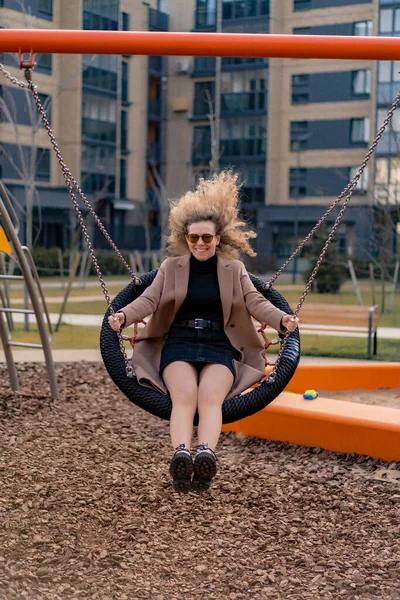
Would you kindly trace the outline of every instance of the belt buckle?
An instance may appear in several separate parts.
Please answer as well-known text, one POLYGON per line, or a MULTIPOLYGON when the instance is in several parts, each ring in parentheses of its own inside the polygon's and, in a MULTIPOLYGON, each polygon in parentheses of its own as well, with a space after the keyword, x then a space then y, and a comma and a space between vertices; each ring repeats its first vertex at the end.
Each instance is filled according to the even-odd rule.
POLYGON ((195 325, 194 329, 203 329, 202 325, 198 324, 204 320, 202 319, 194 319, 195 325))

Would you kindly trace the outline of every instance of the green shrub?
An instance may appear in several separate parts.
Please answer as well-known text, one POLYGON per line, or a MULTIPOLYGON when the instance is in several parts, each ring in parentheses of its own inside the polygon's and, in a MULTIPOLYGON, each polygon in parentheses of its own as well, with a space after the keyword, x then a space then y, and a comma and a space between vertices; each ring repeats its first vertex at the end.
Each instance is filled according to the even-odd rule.
POLYGON ((34 261, 40 277, 44 277, 55 276, 59 275, 59 251, 57 247, 48 248, 40 247, 36 247, 31 250, 32 257, 34 261))
MULTIPOLYGON (((103 275, 128 275, 127 270, 114 251, 110 250, 96 250, 95 253, 101 271, 103 275)), ((126 252, 121 252, 122 256, 129 265, 129 254, 126 252)), ((94 266, 92 262, 90 271, 90 275, 95 275, 97 274, 94 266)), ((89 256, 88 260, 91 260, 91 257, 89 256)))
MULTIPOLYGON (((338 254, 335 239, 333 239, 329 246, 317 273, 315 280, 314 289, 319 293, 338 293, 342 284, 347 278, 347 270, 345 262, 338 254)), ((319 232, 305 249, 304 254, 306 258, 310 261, 310 267, 305 271, 304 276, 305 281, 308 281, 317 261, 326 242, 328 234, 325 228, 319 232)))

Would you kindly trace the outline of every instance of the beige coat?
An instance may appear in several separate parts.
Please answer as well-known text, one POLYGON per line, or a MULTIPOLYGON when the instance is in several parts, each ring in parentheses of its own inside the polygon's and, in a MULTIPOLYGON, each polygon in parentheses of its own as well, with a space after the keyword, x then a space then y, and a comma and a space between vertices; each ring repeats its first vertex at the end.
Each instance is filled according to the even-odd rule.
MULTIPOLYGON (((265 374, 263 347, 250 315, 279 331, 281 319, 285 313, 274 306, 255 289, 242 262, 228 259, 218 256, 217 270, 224 320, 224 330, 233 347, 242 353, 242 361, 234 361, 235 379, 228 398, 234 397, 262 378, 265 374)), ((162 264, 152 284, 136 299, 122 309, 126 316, 125 327, 152 314, 148 323, 137 338, 133 355, 133 365, 136 376, 140 384, 158 389, 163 393, 168 392, 159 374, 160 357, 165 338, 187 293, 190 265, 190 253, 181 257, 167 258, 162 264)))

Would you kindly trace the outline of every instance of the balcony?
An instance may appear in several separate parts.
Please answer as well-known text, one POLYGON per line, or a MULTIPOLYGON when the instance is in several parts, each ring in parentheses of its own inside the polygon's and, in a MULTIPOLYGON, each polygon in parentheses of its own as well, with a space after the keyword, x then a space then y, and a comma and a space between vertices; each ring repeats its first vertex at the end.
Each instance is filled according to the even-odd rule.
POLYGON ((224 162, 237 158, 245 159, 260 158, 265 158, 266 154, 266 138, 250 138, 246 139, 226 139, 220 141, 220 151, 221 161, 224 162))
POLYGON ((148 98, 148 120, 153 121, 160 121, 162 117, 162 106, 161 99, 159 98, 148 98))
POLYGON ((242 113, 248 114, 251 113, 265 113, 267 104, 267 94, 263 91, 258 92, 227 93, 221 95, 221 116, 234 115, 242 113))
POLYGON ((149 30, 164 31, 168 31, 169 23, 169 16, 165 13, 159 11, 155 9, 149 7, 149 22, 148 24, 149 30))
POLYGON ((112 145, 116 145, 116 123, 110 122, 101 121, 93 119, 87 118, 82 118, 82 138, 88 140, 102 142, 112 145))

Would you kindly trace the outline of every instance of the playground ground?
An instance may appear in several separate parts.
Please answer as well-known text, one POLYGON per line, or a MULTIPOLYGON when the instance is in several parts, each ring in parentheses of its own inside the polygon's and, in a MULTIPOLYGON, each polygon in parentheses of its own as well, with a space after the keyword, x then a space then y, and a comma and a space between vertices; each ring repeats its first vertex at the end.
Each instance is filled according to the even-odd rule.
MULTIPOLYGON (((178 495, 172 488, 167 470, 171 454, 167 422, 152 417, 129 402, 109 379, 94 344, 91 349, 71 347, 53 349, 61 398, 51 401, 42 350, 13 349, 22 391, 15 393, 10 390, 3 354, 0 350, 0 527, 0 600, 137 600, 196 600, 400 600, 400 464, 353 454, 343 454, 224 433, 218 448, 218 474, 209 493, 178 495)), ((327 397, 400 408, 400 389, 386 390, 383 383, 378 391, 319 392, 327 397)), ((76 314, 75 306, 92 306, 100 297, 91 290, 76 290, 66 318, 87 323, 88 315, 76 314)), ((398 346, 400 335, 396 316, 393 324, 383 321, 389 341, 398 346)), ((348 363, 352 360, 302 356, 302 364, 348 363)), ((97 339, 104 303, 100 311, 92 316, 97 339)))
POLYGON ((223 433, 218 450, 218 475, 209 493, 181 495, 172 490, 168 474, 170 454, 168 423, 152 417, 127 401, 112 383, 100 362, 57 363, 60 399, 51 402, 43 363, 18 363, 22 392, 11 392, 4 365, 0 366, 0 507, 2 526, 0 530, 0 600, 119 600, 189 600, 201 597, 210 600, 398 600, 400 575, 400 480, 396 478, 400 465, 355 455, 335 453, 223 433))

